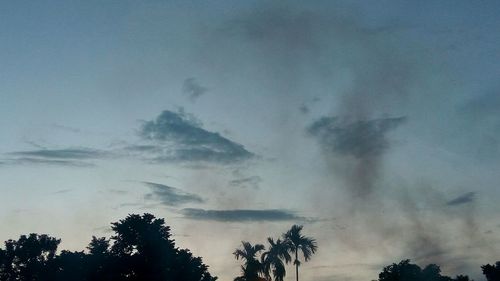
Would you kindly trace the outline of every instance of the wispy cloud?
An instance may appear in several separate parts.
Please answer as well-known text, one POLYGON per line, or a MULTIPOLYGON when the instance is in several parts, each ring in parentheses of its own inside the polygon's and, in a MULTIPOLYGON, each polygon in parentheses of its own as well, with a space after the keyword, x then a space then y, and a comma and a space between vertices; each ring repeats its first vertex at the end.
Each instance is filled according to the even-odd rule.
POLYGON ((37 157, 43 159, 90 159, 101 158, 104 156, 108 155, 108 153, 103 151, 94 149, 86 148, 69 148, 65 149, 45 149, 33 150, 19 151, 8 153, 11 155, 17 156, 32 157, 37 157))
POLYGON ((177 112, 165 110, 154 120, 145 122, 140 129, 139 134, 144 140, 152 142, 153 144, 128 146, 127 150, 137 152, 148 153, 154 162, 198 162, 200 161, 223 164, 229 164, 243 161, 254 157, 254 154, 246 150, 244 146, 222 136, 218 133, 209 131, 204 129, 202 123, 193 116, 186 113, 182 109, 177 112))
POLYGON ((262 210, 252 209, 242 209, 220 210, 209 210, 190 208, 186 208, 181 211, 185 218, 200 220, 208 220, 228 222, 237 222, 260 221, 301 221, 306 220, 306 218, 298 216, 293 212, 287 210, 277 209, 266 209, 262 210))
POLYGON ((386 151, 390 148, 391 144, 387 134, 405 122, 406 117, 369 119, 357 118, 353 119, 347 116, 330 116, 320 118, 311 124, 307 129, 307 133, 316 139, 324 152, 324 157, 328 159, 327 163, 331 166, 333 172, 343 171, 338 175, 349 182, 348 187, 350 192, 357 197, 363 198, 369 195, 375 187, 381 165, 380 164, 386 151), (344 159, 348 157, 351 159, 344 159))
POLYGON ((146 194, 145 198, 151 200, 158 200, 161 204, 169 206, 176 206, 188 203, 202 203, 206 201, 203 198, 195 194, 186 192, 180 189, 169 186, 162 184, 148 182, 143 183, 151 189, 152 193, 146 194))
POLYGON ((262 178, 258 176, 252 176, 248 177, 231 180, 229 183, 231 186, 236 187, 241 187, 245 188, 250 187, 256 189, 260 188, 259 187, 259 185, 262 181, 262 178))
POLYGON ((59 166, 78 167, 91 167, 95 166, 94 164, 82 161, 68 160, 48 159, 28 157, 19 157, 21 158, 7 159, 3 161, 4 165, 28 165, 32 164, 37 165, 59 166))
POLYGON ((456 198, 451 200, 446 203, 447 205, 452 206, 464 204, 467 204, 473 202, 475 199, 476 193, 474 192, 468 192, 456 198))
POLYGON ((60 190, 49 193, 55 195, 59 194, 63 194, 68 193, 74 190, 70 189, 62 189, 64 190, 60 190))
POLYGON ((371 155, 379 155, 389 147, 389 142, 386 137, 386 133, 402 124, 406 119, 405 117, 373 119, 367 120, 357 120, 352 122, 349 120, 337 117, 322 117, 309 126, 307 130, 309 134, 318 138, 323 146, 328 150, 343 155, 350 155, 359 158, 371 155))
POLYGON ((76 148, 54 149, 47 149, 28 150, 11 152, 6 154, 9 158, 3 160, 5 164, 16 165, 34 164, 45 165, 57 165, 79 167, 90 167, 95 165, 88 162, 86 160, 99 159, 109 156, 111 152, 88 148, 76 148))
POLYGON ((208 88, 204 87, 201 85, 199 83, 195 78, 191 77, 186 79, 185 80, 183 84, 183 93, 187 94, 189 98, 192 102, 196 101, 197 99, 208 91, 208 88))

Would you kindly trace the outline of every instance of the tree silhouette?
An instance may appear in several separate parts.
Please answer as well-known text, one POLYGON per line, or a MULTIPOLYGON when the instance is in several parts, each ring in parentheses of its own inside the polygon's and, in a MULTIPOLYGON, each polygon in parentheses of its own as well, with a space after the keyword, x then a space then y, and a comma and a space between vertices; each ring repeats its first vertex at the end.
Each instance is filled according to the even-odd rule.
POLYGON ((465 275, 466 276, 462 275, 457 275, 455 279, 455 281, 471 281, 473 280, 469 279, 469 277, 465 275))
POLYGON ((245 261, 244 265, 241 267, 243 275, 234 279, 236 281, 253 281, 259 279, 259 273, 263 272, 263 267, 261 262, 257 258, 257 254, 266 248, 261 244, 252 245, 251 243, 242 240, 242 248, 237 248, 233 254, 237 260, 241 259, 245 261))
POLYGON ((285 264, 291 262, 291 257, 289 253, 290 245, 288 241, 279 239, 278 238, 275 242, 272 238, 268 238, 269 247, 268 251, 267 251, 262 254, 262 258, 263 270, 266 277, 269 279, 271 270, 275 281, 283 281, 286 275, 285 264))
POLYGON ((483 273, 486 277, 488 281, 499 281, 500 279, 500 261, 497 261, 495 265, 491 265, 489 264, 481 266, 483 273))
POLYGON ((298 269, 301 263, 300 263, 298 255, 300 250, 303 256, 306 263, 317 250, 317 245, 315 239, 303 236, 301 233, 303 226, 301 225, 293 225, 289 231, 282 235, 285 241, 290 244, 290 251, 295 254, 295 258, 294 263, 296 271, 296 281, 300 280, 299 279, 298 274, 298 269))
POLYGON ((88 257, 84 252, 74 252, 63 250, 56 258, 54 263, 52 275, 48 280, 53 280, 62 281, 66 280, 83 281, 89 280, 89 274, 92 267, 87 263, 88 257))
POLYGON ((441 275, 441 270, 439 266, 434 264, 429 264, 423 269, 417 265, 410 263, 410 260, 406 259, 408 260, 403 260, 397 264, 395 262, 391 265, 384 267, 383 271, 379 275, 378 281, 471 281, 468 276, 459 275, 455 278, 450 277, 441 275))
POLYGON ((18 281, 31 280, 36 281, 41 280, 45 280, 51 272, 49 268, 52 264, 54 260, 56 251, 59 244, 60 240, 44 234, 40 235, 33 233, 29 235, 21 235, 17 241, 13 240, 9 240, 5 242, 5 250, 2 250, 2 265, 0 265, 0 274, 1 280, 20 280, 18 281))
POLYGON ((112 228, 115 233, 110 239, 93 237, 87 248, 87 252, 73 252, 64 250, 57 256, 56 251, 61 240, 45 235, 31 234, 27 236, 22 235, 17 241, 9 240, 5 242, 5 249, 0 249, 0 281, 112 281, 214 281, 218 278, 210 276, 208 268, 199 257, 194 257, 189 250, 176 248, 174 242, 171 238, 170 228, 166 226, 163 219, 158 219, 149 213, 142 215, 130 215, 124 219, 112 224, 112 228))
POLYGON ((110 240, 107 240, 105 237, 97 238, 93 236, 91 241, 87 247, 89 254, 87 258, 87 264, 92 270, 89 271, 87 276, 89 281, 108 280, 112 280, 117 278, 112 276, 114 271, 113 262, 117 262, 115 257, 110 253, 110 240))

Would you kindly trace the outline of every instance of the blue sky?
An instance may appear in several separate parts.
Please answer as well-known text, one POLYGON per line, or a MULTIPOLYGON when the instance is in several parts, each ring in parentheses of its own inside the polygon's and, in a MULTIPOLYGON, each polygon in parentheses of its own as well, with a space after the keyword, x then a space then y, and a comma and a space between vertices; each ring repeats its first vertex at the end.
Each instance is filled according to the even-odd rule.
POLYGON ((499 47, 500 5, 494 1, 376 1, 311 1, 218 1, 214 3, 195 1, 52 1, 38 2, 19 1, 0 4, 0 230, 0 239, 6 240, 28 232, 48 233, 63 239, 62 248, 83 249, 93 234, 108 235, 107 225, 130 213, 147 212, 166 218, 181 245, 201 256, 221 280, 232 280, 240 268, 231 254, 241 241, 264 242, 267 236, 277 236, 294 223, 305 224, 306 233, 318 239, 319 253, 301 270, 306 278, 321 280, 372 280, 383 265, 408 257, 420 263, 438 262, 448 274, 469 273, 479 279, 479 265, 495 261, 500 245, 499 198, 500 138, 499 47))

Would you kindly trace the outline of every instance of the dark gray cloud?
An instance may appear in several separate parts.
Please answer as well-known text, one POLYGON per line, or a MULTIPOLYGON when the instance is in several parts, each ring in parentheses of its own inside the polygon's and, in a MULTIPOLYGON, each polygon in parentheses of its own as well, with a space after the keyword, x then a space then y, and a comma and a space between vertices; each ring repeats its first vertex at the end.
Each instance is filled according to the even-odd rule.
POLYGON ((246 150, 244 146, 228 139, 215 132, 211 132, 202 128, 202 124, 191 115, 187 114, 182 110, 175 112, 165 110, 154 120, 145 122, 142 126, 139 133, 146 140, 155 142, 155 145, 145 145, 128 147, 130 149, 141 150, 154 153, 155 155, 152 160, 158 162, 185 162, 202 161, 225 164, 234 163, 252 158, 254 154, 246 150))
POLYGON ((338 117, 322 117, 309 126, 307 130, 310 135, 317 137, 325 149, 343 155, 350 155, 358 158, 362 158, 368 156, 374 156, 382 154, 389 146, 389 141, 387 140, 386 133, 402 124, 406 119, 405 117, 373 119, 369 120, 356 120, 352 122, 338 117))
POLYGON ((198 82, 195 78, 191 77, 184 80, 182 91, 183 89, 183 93, 187 94, 190 100, 193 102, 208 91, 208 88, 204 87, 198 83, 198 82))
POLYGON ((474 201, 475 199, 476 193, 474 192, 468 192, 456 198, 451 200, 446 203, 447 205, 452 206, 470 203, 474 201))
POLYGON ((133 152, 146 152, 155 153, 162 152, 163 150, 160 146, 156 145, 131 145, 124 147, 125 150, 133 152))
POLYGON ((4 164, 9 165, 28 165, 32 164, 37 165, 61 166, 76 167, 91 167, 95 166, 94 164, 82 161, 74 160, 70 160, 48 159, 41 158, 25 157, 19 157, 21 158, 9 159, 5 160, 4 164))
POLYGON ((310 112, 310 108, 304 103, 299 107, 299 111, 303 114, 308 114, 310 112))
POLYGON ((244 209, 220 210, 209 210, 190 208, 186 208, 181 211, 185 218, 203 220, 209 220, 229 222, 265 221, 301 221, 306 219, 296 215, 291 211, 278 209, 266 209, 262 210, 244 209))
POLYGON ((17 165, 33 164, 46 165, 55 165, 79 167, 86 167, 95 166, 92 163, 86 162, 86 160, 99 159, 107 157, 111 154, 110 152, 88 148, 77 148, 55 149, 46 149, 42 149, 19 151, 12 152, 5 154, 12 158, 4 160, 6 164, 17 165))
POLYGON ((311 124, 307 129, 307 133, 311 136, 316 138, 324 152, 324 156, 333 173, 337 173, 338 176, 345 181, 345 185, 348 191, 357 198, 368 198, 372 193, 376 186, 385 153, 390 147, 391 143, 388 138, 387 134, 405 122, 406 117, 367 119, 352 119, 348 117, 322 117, 311 124))
POLYGON ((319 97, 314 97, 312 98, 307 100, 302 103, 299 107, 299 111, 303 114, 308 114, 311 110, 311 108, 313 105, 321 100, 319 97))
POLYGON ((108 155, 108 153, 103 151, 94 149, 86 148, 69 148, 65 149, 44 149, 36 150, 18 151, 9 153, 10 155, 28 157, 36 157, 42 159, 92 159, 101 158, 108 155))
POLYGON ((146 199, 151 199, 159 201, 161 204, 169 206, 176 206, 188 203, 202 203, 206 200, 195 194, 189 193, 173 187, 161 184, 149 182, 144 182, 153 192, 146 195, 146 199))
POLYGON ((259 185, 262 181, 262 178, 258 176, 252 176, 248 177, 242 178, 232 180, 228 183, 232 186, 237 187, 241 187, 245 188, 250 187, 256 189, 260 188, 259 187, 259 185))

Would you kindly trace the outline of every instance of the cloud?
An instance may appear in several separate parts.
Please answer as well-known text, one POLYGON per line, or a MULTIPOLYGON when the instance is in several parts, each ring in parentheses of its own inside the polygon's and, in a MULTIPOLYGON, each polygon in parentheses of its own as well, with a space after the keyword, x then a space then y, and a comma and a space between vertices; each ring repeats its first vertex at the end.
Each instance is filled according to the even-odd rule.
POLYGON ((188 162, 201 161, 224 164, 237 163, 251 158, 255 155, 244 148, 244 146, 228 139, 215 132, 211 132, 202 128, 202 124, 195 118, 192 115, 186 114, 182 109, 178 112, 165 110, 154 120, 148 121, 143 124, 139 133, 142 138, 149 141, 153 141, 154 145, 129 146, 129 150, 142 151, 151 153, 155 155, 152 160, 158 162, 188 162))
POLYGON ((68 126, 57 124, 53 124, 52 127, 56 129, 62 130, 67 132, 76 133, 80 133, 83 131, 80 129, 68 126))
POLYGON ((308 127, 307 132, 312 136, 317 137, 325 149, 343 155, 350 155, 357 158, 361 158, 372 155, 381 155, 389 146, 389 142, 386 137, 386 133, 402 124, 406 119, 405 117, 373 119, 369 120, 357 120, 352 122, 338 117, 322 117, 308 127))
POLYGON ((185 80, 183 84, 183 93, 187 94, 190 100, 193 102, 208 91, 208 88, 201 86, 195 78, 191 77, 186 79, 185 80))
POLYGON ((308 114, 310 112, 310 108, 304 103, 299 107, 299 111, 303 114, 308 114))
POLYGON ((446 203, 449 206, 453 206, 457 205, 466 204, 473 202, 475 199, 476 193, 474 192, 468 192, 456 198, 451 200, 446 203))
POLYGON ((185 218, 200 220, 208 220, 228 222, 237 222, 260 221, 290 221, 307 220, 304 218, 296 215, 288 210, 274 209, 257 210, 249 209, 216 210, 209 210, 190 208, 186 208, 181 211, 185 218))
POLYGON ((355 197, 364 198, 371 194, 375 187, 379 175, 384 154, 390 147, 390 142, 386 134, 396 128, 406 121, 406 117, 366 119, 352 119, 348 117, 322 117, 311 124, 306 130, 309 135, 317 139, 322 149, 326 153, 323 153, 327 163, 333 172, 338 174, 339 178, 344 180, 348 189, 355 197))
POLYGON ((241 178, 233 180, 232 180, 228 183, 232 186, 237 187, 241 187, 245 188, 247 187, 251 187, 258 190, 260 182, 262 182, 262 178, 258 176, 251 176, 249 177, 241 178))
POLYGON ((9 159, 5 160, 4 164, 15 165, 23 165, 27 164, 44 165, 67 166, 72 167, 91 167, 95 166, 94 164, 82 161, 67 160, 49 159, 38 158, 26 157, 20 157, 22 158, 9 159))
POLYGON ((8 153, 11 155, 29 157, 36 157, 42 159, 92 159, 101 158, 109 154, 103 151, 94 149, 86 148, 69 148, 67 149, 45 149, 35 150, 19 151, 8 153))
POLYGON ((172 206, 176 206, 188 203, 202 203, 206 201, 199 196, 195 194, 189 193, 173 187, 161 184, 149 182, 144 182, 153 192, 146 195, 146 199, 151 199, 160 201, 162 205, 172 206))
POLYGON ((57 194, 63 194, 68 193, 74 191, 71 189, 62 189, 64 190, 60 190, 49 193, 50 194, 56 195, 57 194))
POLYGON ((110 153, 105 151, 88 148, 77 148, 55 149, 45 149, 30 150, 10 152, 6 154, 14 158, 9 159, 4 159, 4 164, 17 165, 31 164, 46 165, 57 165, 79 167, 90 167, 95 165, 82 160, 98 159, 106 157, 110 155, 110 153))

